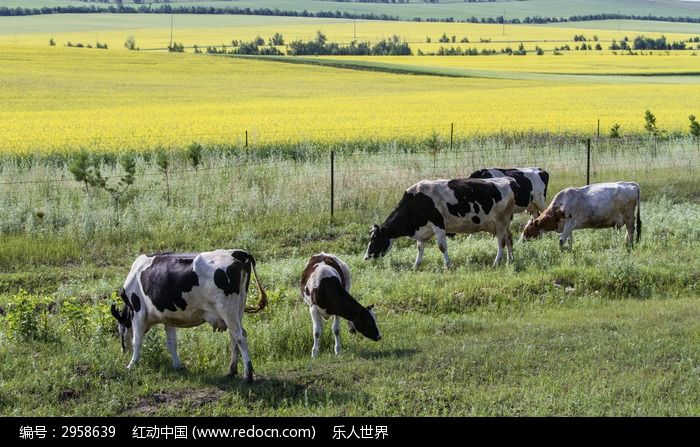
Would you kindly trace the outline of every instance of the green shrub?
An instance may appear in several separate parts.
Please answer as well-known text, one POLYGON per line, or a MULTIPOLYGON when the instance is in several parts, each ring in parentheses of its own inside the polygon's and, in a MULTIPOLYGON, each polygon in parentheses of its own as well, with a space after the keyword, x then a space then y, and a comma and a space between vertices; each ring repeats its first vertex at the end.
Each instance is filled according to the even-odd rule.
POLYGON ((7 307, 5 319, 9 338, 16 339, 39 341, 47 341, 51 339, 51 333, 49 327, 49 315, 52 302, 48 297, 36 295, 31 295, 23 290, 21 290, 10 299, 7 307))

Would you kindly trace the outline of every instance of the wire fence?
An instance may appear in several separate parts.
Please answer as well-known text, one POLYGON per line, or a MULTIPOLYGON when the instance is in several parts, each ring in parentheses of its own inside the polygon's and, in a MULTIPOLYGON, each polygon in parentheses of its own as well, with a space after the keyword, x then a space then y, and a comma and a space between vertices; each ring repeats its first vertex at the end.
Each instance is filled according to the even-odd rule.
MULTIPOLYGON (((538 143, 537 138, 512 138, 505 133, 501 138, 457 140, 454 125, 450 125, 448 132, 443 129, 441 141, 432 148, 421 142, 408 146, 390 144, 365 150, 361 148, 320 150, 316 148, 313 157, 286 158, 282 157, 255 158, 255 150, 248 152, 243 151, 206 158, 195 168, 183 162, 171 164, 167 182, 152 160, 142 159, 133 189, 139 194, 166 196, 185 197, 193 194, 202 198, 208 190, 226 191, 240 187, 238 183, 255 190, 262 198, 275 195, 278 203, 298 203, 304 200, 303 192, 298 189, 307 181, 314 185, 314 203, 323 206, 332 221, 338 211, 372 200, 387 202, 398 198, 407 187, 423 179, 464 178, 480 168, 539 167, 551 173, 550 191, 555 192, 560 188, 604 181, 668 182, 672 184, 700 178, 700 148, 697 142, 689 138, 663 141, 647 140, 615 140, 604 138, 561 137, 538 143)), ((58 168, 51 166, 29 172, 18 168, 14 172, 0 171, 0 204, 29 204, 50 201, 65 202, 70 194, 79 194, 84 185, 75 180, 65 166, 58 168)), ((116 181, 119 177, 118 166, 104 174, 116 181)), ((425 126, 424 131, 433 130, 437 126, 425 126)))

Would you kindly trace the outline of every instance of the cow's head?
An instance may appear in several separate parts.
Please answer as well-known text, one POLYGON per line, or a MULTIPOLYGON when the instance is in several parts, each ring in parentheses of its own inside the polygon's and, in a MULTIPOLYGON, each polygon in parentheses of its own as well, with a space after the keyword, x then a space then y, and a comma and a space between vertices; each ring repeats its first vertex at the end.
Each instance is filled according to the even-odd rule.
POLYGON ((348 323, 351 333, 359 332, 366 337, 378 342, 382 337, 376 322, 376 315, 373 309, 374 305, 370 305, 363 309, 358 316, 348 323))
POLYGON ((386 230, 375 224, 372 227, 370 231, 370 241, 368 245, 365 257, 365 260, 382 257, 390 250, 393 243, 393 240, 386 234, 386 230))
POLYGON ((134 312, 123 288, 118 291, 120 296, 124 302, 124 307, 119 311, 114 303, 111 306, 111 312, 118 323, 118 331, 120 338, 123 352, 126 352, 131 339, 132 327, 132 320, 134 312))
POLYGON ((559 226, 560 221, 564 218, 565 213, 559 208, 547 208, 537 219, 530 219, 527 223, 522 234, 521 240, 526 241, 539 238, 545 231, 555 231, 559 226))

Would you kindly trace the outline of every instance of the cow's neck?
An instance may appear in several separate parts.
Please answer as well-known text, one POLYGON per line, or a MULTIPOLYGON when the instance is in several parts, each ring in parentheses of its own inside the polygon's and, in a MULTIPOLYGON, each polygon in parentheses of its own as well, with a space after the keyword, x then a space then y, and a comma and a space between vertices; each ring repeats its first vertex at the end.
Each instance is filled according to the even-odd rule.
POLYGON ((399 218, 397 211, 395 210, 386 220, 381 226, 382 234, 391 239, 395 239, 404 236, 413 236, 414 232, 410 230, 406 224, 406 222, 399 218))
POLYGON ((342 300, 335 314, 349 321, 353 321, 361 314, 364 309, 362 305, 349 294, 347 294, 345 299, 342 300))

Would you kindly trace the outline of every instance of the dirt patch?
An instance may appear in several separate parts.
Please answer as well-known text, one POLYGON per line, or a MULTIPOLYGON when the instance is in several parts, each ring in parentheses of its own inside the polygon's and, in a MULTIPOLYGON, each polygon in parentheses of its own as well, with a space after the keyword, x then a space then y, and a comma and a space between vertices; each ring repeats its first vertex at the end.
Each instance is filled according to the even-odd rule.
POLYGON ((58 401, 62 402, 75 399, 80 396, 80 392, 77 390, 66 388, 61 391, 58 396, 58 401))
POLYGON ((139 400, 136 405, 126 411, 126 415, 155 415, 165 408, 184 408, 198 408, 210 403, 217 401, 224 393, 222 389, 215 388, 213 389, 193 390, 159 391, 152 394, 139 400))

